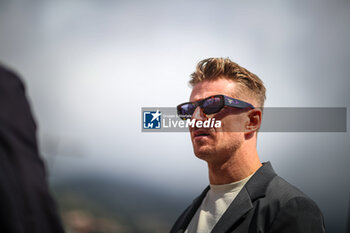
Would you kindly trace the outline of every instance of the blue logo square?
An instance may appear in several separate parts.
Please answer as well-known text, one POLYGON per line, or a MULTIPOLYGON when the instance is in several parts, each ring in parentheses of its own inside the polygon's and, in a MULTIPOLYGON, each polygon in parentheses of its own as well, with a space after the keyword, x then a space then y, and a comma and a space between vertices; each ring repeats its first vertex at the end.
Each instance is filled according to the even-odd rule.
POLYGON ((144 111, 143 114, 143 128, 146 129, 160 129, 161 127, 161 113, 158 109, 157 111, 144 111))

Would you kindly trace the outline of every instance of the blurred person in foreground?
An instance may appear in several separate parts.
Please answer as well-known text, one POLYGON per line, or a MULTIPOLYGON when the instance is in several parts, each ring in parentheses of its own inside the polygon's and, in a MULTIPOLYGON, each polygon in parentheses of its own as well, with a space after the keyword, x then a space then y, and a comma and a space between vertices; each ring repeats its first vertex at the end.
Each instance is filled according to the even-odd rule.
POLYGON ((9 233, 64 233, 54 202, 50 195, 48 187, 44 165, 39 155, 36 137, 36 125, 31 112, 29 104, 26 98, 24 86, 18 76, 0 65, 0 169, 0 232, 9 233))
POLYGON ((228 59, 218 58, 210 58, 199 62, 195 71, 191 76, 190 83, 193 87, 189 102, 177 106, 179 116, 186 120, 206 121, 215 119, 221 121, 221 127, 206 128, 195 126, 189 128, 195 156, 207 162, 208 166, 210 184, 179 217, 171 229, 171 233, 185 232, 190 233, 204 233, 208 232, 219 233, 225 232, 246 233, 320 233, 325 232, 323 216, 316 204, 309 197, 277 175, 274 171, 270 162, 261 163, 256 149, 257 135, 262 119, 262 109, 264 105, 266 90, 262 81, 254 74, 228 59))

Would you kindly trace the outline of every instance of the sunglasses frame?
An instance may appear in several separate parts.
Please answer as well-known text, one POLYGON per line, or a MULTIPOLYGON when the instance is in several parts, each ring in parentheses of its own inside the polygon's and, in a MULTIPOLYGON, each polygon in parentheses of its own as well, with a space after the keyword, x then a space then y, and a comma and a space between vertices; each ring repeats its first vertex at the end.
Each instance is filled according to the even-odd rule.
POLYGON ((242 109, 249 107, 250 108, 255 109, 255 107, 251 104, 241 100, 237 99, 224 95, 213 95, 201 100, 194 102, 186 102, 181 104, 177 106, 177 113, 179 117, 183 120, 189 119, 193 117, 192 116, 196 108, 199 107, 203 110, 204 113, 208 115, 217 113, 221 111, 224 106, 227 106, 242 109), (203 107, 203 103, 207 100, 213 98, 217 98, 215 97, 219 97, 221 101, 221 106, 218 111, 211 113, 206 113, 204 108, 203 107), (192 115, 191 113, 191 117, 186 117, 190 115, 185 115, 179 114, 181 110, 181 107, 186 104, 190 104, 194 105, 194 109, 192 115), (181 116, 185 116, 185 117, 181 117, 181 116))

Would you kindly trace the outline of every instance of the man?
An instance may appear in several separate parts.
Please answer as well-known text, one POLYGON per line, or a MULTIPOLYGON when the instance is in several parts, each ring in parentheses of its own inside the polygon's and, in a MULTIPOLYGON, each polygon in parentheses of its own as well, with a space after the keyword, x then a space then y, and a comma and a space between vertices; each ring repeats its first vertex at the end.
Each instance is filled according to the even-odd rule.
POLYGON ((0 162, 0 232, 11 233, 64 233, 54 202, 49 192, 44 165, 39 155, 36 137, 36 125, 31 112, 30 107, 25 95, 25 90, 23 84, 16 74, 0 66, 0 162))
POLYGON ((185 232, 190 233, 204 233, 208 232, 219 233, 225 232, 244 233, 284 233, 288 232, 295 233, 325 232, 323 217, 317 205, 307 196, 277 175, 269 162, 261 164, 256 148, 257 133, 261 124, 265 95, 265 88, 262 81, 254 74, 228 59, 218 58, 211 58, 201 61, 197 66, 196 71, 192 74, 190 83, 193 88, 190 98, 190 102, 185 103, 178 106, 178 113, 184 119, 203 121, 213 118, 221 121, 221 127, 207 128, 190 127, 190 133, 195 155, 199 158, 207 162, 208 166, 210 184, 203 192, 182 214, 171 229, 171 233, 185 232))

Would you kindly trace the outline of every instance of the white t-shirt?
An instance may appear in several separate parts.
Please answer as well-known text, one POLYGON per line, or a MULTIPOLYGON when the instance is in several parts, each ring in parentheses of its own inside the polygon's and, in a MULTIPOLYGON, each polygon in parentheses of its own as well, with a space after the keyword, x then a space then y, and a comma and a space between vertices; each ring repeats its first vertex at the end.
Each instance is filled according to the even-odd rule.
POLYGON ((211 231, 232 202, 236 197, 240 191, 247 182, 253 175, 253 174, 244 179, 233 183, 221 185, 210 185, 210 188, 197 211, 193 217, 186 230, 185 233, 210 233, 211 231))

